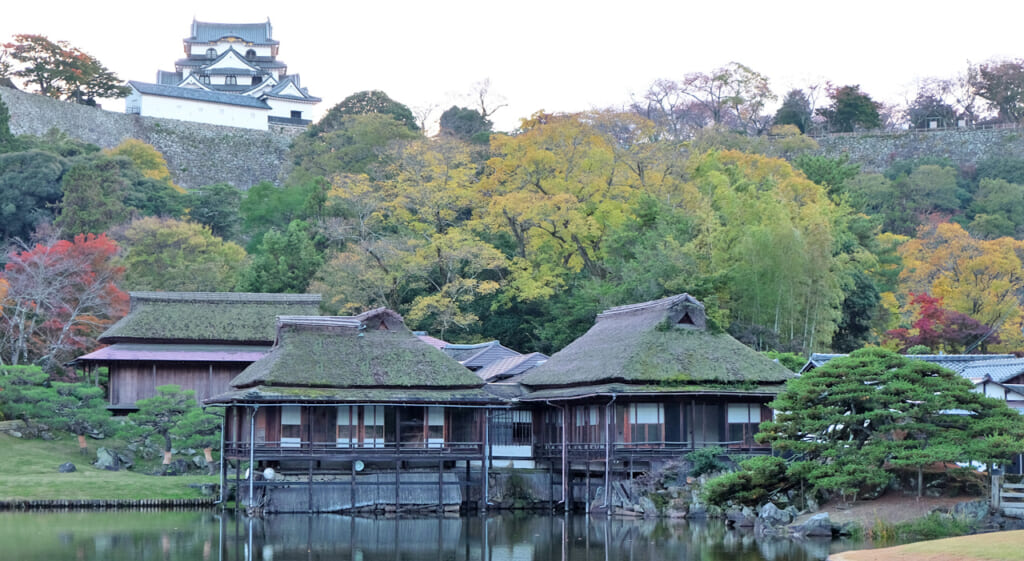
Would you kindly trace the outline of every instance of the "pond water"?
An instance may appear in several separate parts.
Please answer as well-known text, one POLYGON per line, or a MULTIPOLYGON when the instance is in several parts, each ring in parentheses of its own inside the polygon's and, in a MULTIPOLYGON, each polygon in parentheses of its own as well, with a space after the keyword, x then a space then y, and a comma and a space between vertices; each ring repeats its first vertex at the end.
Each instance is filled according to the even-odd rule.
POLYGON ((322 560, 369 561, 625 561, 697 560, 706 561, 805 561, 825 559, 829 553, 863 546, 852 542, 817 539, 756 539, 751 532, 727 529, 720 521, 693 522, 660 520, 649 521, 566 515, 507 514, 480 516, 412 518, 366 518, 336 515, 276 515, 250 519, 232 512, 102 512, 0 513, 0 560, 35 561, 51 560, 102 561, 297 561, 322 560))

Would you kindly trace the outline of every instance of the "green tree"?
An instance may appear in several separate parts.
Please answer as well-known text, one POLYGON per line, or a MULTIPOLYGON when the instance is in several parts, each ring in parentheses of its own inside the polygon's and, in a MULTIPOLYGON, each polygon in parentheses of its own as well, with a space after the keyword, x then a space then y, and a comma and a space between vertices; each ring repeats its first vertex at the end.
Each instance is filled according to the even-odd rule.
POLYGON ((290 223, 286 231, 271 230, 264 237, 261 245, 250 266, 242 274, 239 286, 241 291, 279 293, 304 293, 314 275, 323 263, 323 257, 317 250, 309 234, 309 226, 306 222, 295 220, 290 223))
POLYGON ((781 105, 776 112, 773 122, 776 125, 783 125, 790 124, 796 126, 801 133, 806 133, 811 125, 811 120, 813 115, 810 101, 805 93, 799 89, 792 89, 784 97, 781 105))
POLYGON ((178 385, 164 385, 156 388, 157 395, 135 401, 139 410, 127 415, 128 422, 121 426, 118 435, 132 443, 144 444, 153 439, 159 440, 163 454, 162 467, 162 475, 166 473, 171 462, 175 431, 175 427, 185 419, 198 407, 193 390, 182 390, 178 385))
POLYGON ((122 262, 125 268, 124 287, 130 290, 166 291, 230 291, 237 285, 240 274, 246 263, 246 252, 239 246, 231 242, 226 242, 215 236, 203 225, 175 220, 146 217, 132 222, 124 232, 120 241, 125 252, 122 262))
POLYGON ((345 117, 349 116, 374 114, 387 116, 397 121, 411 131, 418 132, 419 128, 412 112, 407 106, 392 99, 384 91, 374 90, 358 92, 350 95, 333 107, 316 123, 307 129, 306 136, 315 137, 337 130, 345 128, 345 117))
MULTIPOLYGON (((230 184, 224 183, 219 183, 201 187, 190 192, 188 205, 189 209, 188 215, 191 220, 208 227, 213 235, 226 240, 235 240, 239 235, 242 222, 241 211, 242 192, 230 184)), ((250 210, 255 211, 251 206, 250 210)))
POLYGON ((208 474, 214 475, 214 462, 212 454, 212 449, 219 448, 223 417, 222 409, 214 409, 210 411, 203 408, 196 407, 186 412, 184 416, 175 423, 171 431, 171 437, 179 443, 179 447, 202 449, 207 466, 208 474))
POLYGON ((845 154, 837 158, 810 154, 802 154, 793 160, 793 166, 800 170, 812 181, 826 188, 830 196, 835 200, 845 192, 845 184, 859 173, 860 165, 856 163, 849 163, 849 156, 845 154))
POLYGON ((115 148, 103 152, 111 156, 122 156, 131 160, 135 167, 144 177, 161 182, 171 187, 180 193, 184 194, 186 190, 174 184, 164 156, 153 146, 139 140, 130 138, 125 140, 115 148))
POLYGON ((52 381, 39 386, 27 387, 22 390, 23 405, 27 407, 23 414, 23 418, 27 417, 54 430, 66 431, 77 436, 81 455, 86 455, 88 451, 86 436, 101 438, 111 433, 114 427, 110 413, 106 408, 105 392, 103 388, 89 384, 79 382, 73 383, 52 381))
POLYGON ((453 106, 440 115, 440 134, 450 136, 467 142, 486 143, 489 139, 493 123, 474 109, 453 106))
POLYGON ((87 105, 95 105, 97 99, 126 97, 131 91, 114 73, 93 57, 64 41, 52 41, 42 35, 18 34, 13 37, 13 41, 3 45, 9 56, 17 64, 11 75, 22 78, 44 95, 87 105))
POLYGON ((930 128, 934 122, 938 127, 954 127, 957 123, 957 111, 942 99, 933 94, 922 92, 907 106, 905 114, 912 127, 922 129, 930 128))
POLYGON ((816 113, 827 120, 831 132, 852 132, 856 130, 880 128, 882 124, 879 112, 879 104, 873 100, 868 94, 861 92, 859 85, 848 85, 832 89, 829 94, 832 101, 830 106, 817 109, 816 113))
POLYGON ((368 113, 341 116, 329 130, 315 135, 307 133, 295 139, 290 153, 296 166, 290 178, 291 182, 306 182, 315 177, 329 178, 336 173, 376 173, 389 162, 383 157, 384 150, 393 142, 416 139, 422 136, 389 114, 368 113))
POLYGON ((54 217, 53 208, 62 198, 61 181, 70 164, 65 159, 54 154, 37 150, 0 154, 0 239, 6 242, 14 238, 28 240, 33 231, 42 223, 52 221, 54 217))
POLYGON ((993 239, 1004 236, 1009 236, 1020 239, 1024 236, 1024 185, 1010 183, 1002 179, 984 179, 980 180, 978 190, 970 207, 974 217, 967 229, 981 239, 993 239))
POLYGON ((775 420, 763 423, 758 440, 771 443, 778 451, 795 454, 789 469, 791 477, 806 478, 813 488, 855 496, 862 488, 883 486, 892 478, 891 467, 915 469, 920 474, 923 467, 934 462, 966 462, 974 460, 1009 459, 1004 437, 1017 438, 1017 449, 1024 434, 1024 426, 1019 421, 1011 425, 1002 421, 1010 411, 1004 402, 974 392, 972 384, 955 373, 931 363, 912 360, 881 348, 867 348, 830 361, 824 365, 790 381, 771 406, 777 412, 775 420))

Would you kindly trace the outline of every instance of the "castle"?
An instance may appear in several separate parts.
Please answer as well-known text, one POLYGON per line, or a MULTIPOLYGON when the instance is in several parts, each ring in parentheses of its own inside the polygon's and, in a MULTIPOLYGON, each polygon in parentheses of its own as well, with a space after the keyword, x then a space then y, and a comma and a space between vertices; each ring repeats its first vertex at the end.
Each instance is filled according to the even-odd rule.
POLYGON ((126 113, 261 130, 267 130, 270 124, 304 126, 311 122, 313 107, 322 100, 311 95, 301 86, 299 74, 288 74, 287 64, 277 58, 279 42, 272 37, 272 27, 269 19, 263 23, 232 24, 192 21, 191 35, 183 40, 185 57, 176 61, 174 71, 158 71, 156 83, 128 81, 132 91, 126 99, 126 113))

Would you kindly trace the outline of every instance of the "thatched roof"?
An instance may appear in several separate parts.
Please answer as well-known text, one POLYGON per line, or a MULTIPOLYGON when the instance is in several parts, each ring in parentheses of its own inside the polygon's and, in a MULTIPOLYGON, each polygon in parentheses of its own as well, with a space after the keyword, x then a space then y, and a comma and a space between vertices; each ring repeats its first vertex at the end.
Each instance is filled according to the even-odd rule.
POLYGON ((374 310, 354 317, 280 317, 277 324, 277 341, 270 353, 247 368, 230 383, 232 387, 240 390, 253 387, 322 390, 330 389, 361 390, 478 390, 484 385, 481 379, 442 352, 417 338, 404 324, 399 315, 389 310, 374 310))
POLYGON ((795 376, 788 369, 749 348, 725 333, 717 333, 707 329, 703 305, 691 296, 684 294, 659 300, 609 309, 599 315, 593 327, 543 364, 525 373, 520 382, 534 389, 592 385, 622 382, 625 389, 629 384, 671 387, 708 387, 772 385, 781 383, 795 376))
POLYGON ((275 318, 280 315, 317 315, 321 296, 316 294, 215 293, 192 292, 131 292, 131 312, 106 331, 99 339, 101 343, 136 342, 193 343, 222 343, 271 344, 275 337, 275 318))

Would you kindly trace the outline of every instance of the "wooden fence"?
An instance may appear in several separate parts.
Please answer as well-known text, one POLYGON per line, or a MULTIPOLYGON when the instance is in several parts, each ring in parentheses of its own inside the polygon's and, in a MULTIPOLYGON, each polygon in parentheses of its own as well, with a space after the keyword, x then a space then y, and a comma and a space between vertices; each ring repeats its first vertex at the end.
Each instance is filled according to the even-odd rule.
POLYGON ((992 475, 992 485, 991 508, 1006 516, 1017 518, 1024 518, 1024 483, 1009 483, 1005 481, 1001 475, 992 475))

